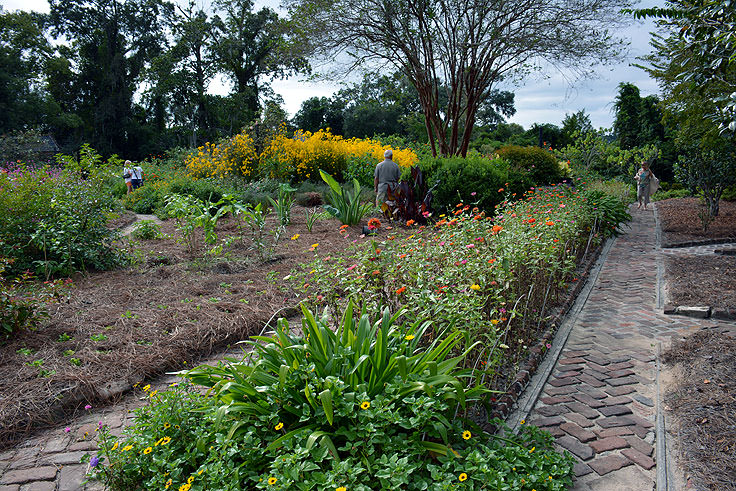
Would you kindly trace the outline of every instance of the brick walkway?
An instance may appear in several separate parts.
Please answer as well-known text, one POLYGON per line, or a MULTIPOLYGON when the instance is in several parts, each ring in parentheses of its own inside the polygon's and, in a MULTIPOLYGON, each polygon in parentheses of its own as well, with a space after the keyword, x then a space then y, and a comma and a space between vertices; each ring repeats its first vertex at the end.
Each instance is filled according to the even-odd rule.
POLYGON ((627 232, 615 240, 603 264, 589 297, 574 322, 568 339, 529 417, 531 423, 545 428, 555 436, 557 444, 577 457, 575 490, 625 490, 645 491, 657 488, 656 435, 655 429, 658 391, 656 358, 659 347, 668 348, 673 337, 686 335, 699 329, 723 324, 709 319, 701 320, 678 316, 665 316, 656 306, 659 286, 657 258, 662 252, 656 245, 655 221, 652 211, 632 210, 633 219, 627 232))
MULTIPOLYGON (((615 240, 606 257, 589 297, 573 322, 568 339, 529 417, 530 422, 545 428, 556 436, 558 444, 578 457, 576 490, 621 490, 644 491, 656 488, 655 416, 657 403, 657 377, 656 356, 659 342, 668 347, 671 337, 684 335, 704 327, 715 327, 716 321, 664 315, 657 308, 658 274, 657 257, 662 254, 656 243, 655 222, 652 212, 632 210, 633 219, 627 232, 615 240)), ((63 426, 43 432, 13 449, 0 454, 0 491, 70 491, 103 489, 99 484, 83 484, 87 465, 80 463, 81 456, 94 450, 93 435, 99 421, 104 421, 118 435, 129 420, 129 410, 142 404, 138 394, 130 394, 118 405, 103 411, 93 410, 69 424, 69 432, 63 426)), ((169 377, 157 382, 156 388, 165 388, 173 379, 169 377)))

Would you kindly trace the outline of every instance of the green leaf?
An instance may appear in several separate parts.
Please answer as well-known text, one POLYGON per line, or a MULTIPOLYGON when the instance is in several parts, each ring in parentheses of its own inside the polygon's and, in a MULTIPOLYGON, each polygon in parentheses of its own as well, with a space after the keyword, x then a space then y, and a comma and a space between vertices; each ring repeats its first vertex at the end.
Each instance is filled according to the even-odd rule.
POLYGON ((332 395, 329 390, 325 390, 319 394, 319 397, 326 415, 328 421, 331 426, 333 423, 333 408, 332 395))

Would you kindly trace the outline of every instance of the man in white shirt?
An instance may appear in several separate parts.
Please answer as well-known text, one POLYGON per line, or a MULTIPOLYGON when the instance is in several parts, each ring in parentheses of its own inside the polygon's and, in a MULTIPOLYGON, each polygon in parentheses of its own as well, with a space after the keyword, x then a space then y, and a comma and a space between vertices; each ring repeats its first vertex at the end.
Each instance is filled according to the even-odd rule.
POLYGON ((376 206, 380 207, 386 201, 387 193, 387 189, 389 185, 394 186, 398 183, 401 173, 398 165, 392 160, 393 154, 391 149, 387 149, 384 153, 384 160, 377 165, 374 174, 374 190, 376 193, 376 206))

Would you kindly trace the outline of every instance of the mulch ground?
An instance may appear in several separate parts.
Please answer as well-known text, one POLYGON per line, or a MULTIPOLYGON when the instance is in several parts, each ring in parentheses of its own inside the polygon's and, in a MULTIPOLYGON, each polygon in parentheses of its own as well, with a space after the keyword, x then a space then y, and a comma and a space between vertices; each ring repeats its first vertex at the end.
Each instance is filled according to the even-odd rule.
POLYGON ((673 415, 679 441, 680 461, 685 466, 688 489, 736 490, 736 339, 718 330, 702 330, 677 343, 668 351, 664 353, 664 361, 672 366, 676 381, 670 386, 665 399, 665 409, 673 415))
MULTIPOLYGON (((736 309, 736 258, 732 256, 709 255, 709 256, 686 257, 672 256, 665 257, 665 272, 668 289, 668 302, 674 305, 705 306, 736 309)), ((702 206, 697 198, 667 199, 656 203, 662 230, 662 246, 669 247, 675 245, 732 239, 736 243, 736 202, 720 201, 720 215, 704 230, 699 216, 702 206)))

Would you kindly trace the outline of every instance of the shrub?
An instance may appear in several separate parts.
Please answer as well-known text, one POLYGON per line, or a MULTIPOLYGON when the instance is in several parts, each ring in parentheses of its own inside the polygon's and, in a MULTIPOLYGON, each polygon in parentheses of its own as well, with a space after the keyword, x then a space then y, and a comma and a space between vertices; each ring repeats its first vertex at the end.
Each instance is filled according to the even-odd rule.
POLYGON ((47 167, 36 170, 25 169, 10 176, 0 173, 0 215, 4 216, 0 224, 0 255, 14 260, 9 267, 11 275, 21 271, 30 270, 46 277, 62 274, 66 275, 89 268, 107 269, 121 264, 121 256, 110 244, 116 233, 106 228, 107 214, 117 206, 113 197, 106 193, 103 184, 106 179, 107 168, 93 168, 84 180, 77 169, 61 169, 47 167))
POLYGON ((466 385, 467 371, 456 369, 462 357, 446 357, 463 336, 459 331, 449 332, 429 340, 427 322, 400 323, 401 313, 390 315, 386 310, 374 323, 365 312, 358 315, 348 306, 335 333, 324 319, 303 308, 302 335, 291 335, 288 321, 280 319, 273 335, 253 338, 254 353, 241 361, 234 360, 216 367, 201 366, 185 374, 191 381, 210 387, 211 399, 194 395, 190 390, 177 388, 179 395, 149 395, 153 405, 137 412, 138 420, 128 439, 116 440, 103 429, 101 459, 109 459, 109 465, 95 467, 98 475, 117 488, 160 488, 190 484, 198 489, 294 489, 315 490, 347 488, 351 490, 448 488, 459 485, 528 489, 525 484, 543 489, 562 489, 571 483, 573 456, 554 452, 551 436, 530 426, 500 439, 484 433, 464 417, 463 409, 483 396, 484 390, 466 385))
POLYGON ((324 205, 324 209, 346 225, 355 225, 374 208, 373 203, 367 203, 361 204, 361 187, 357 180, 353 180, 353 192, 343 189, 332 176, 320 169, 320 173, 323 179, 330 187, 330 193, 328 197, 329 205, 324 205))
POLYGON ((511 165, 512 172, 523 172, 528 173, 533 185, 545 185, 557 183, 564 177, 562 172, 553 153, 547 150, 534 146, 524 147, 511 145, 500 148, 497 153, 502 158, 508 161, 511 165))
POLYGON ((188 173, 191 177, 197 178, 210 177, 217 177, 222 178, 233 174, 242 176, 246 178, 256 178, 258 171, 257 166, 258 158, 252 137, 244 131, 229 139, 222 139, 217 144, 207 143, 186 157, 185 162, 188 173))
POLYGON ((425 175, 425 181, 430 187, 439 182, 434 192, 433 207, 438 210, 452 207, 459 202, 470 203, 476 203, 479 208, 490 211, 503 200, 503 194, 499 193, 499 189, 505 188, 509 178, 508 165, 500 159, 490 159, 483 157, 478 156, 465 158, 457 157, 447 158, 425 159, 419 165, 425 175))

